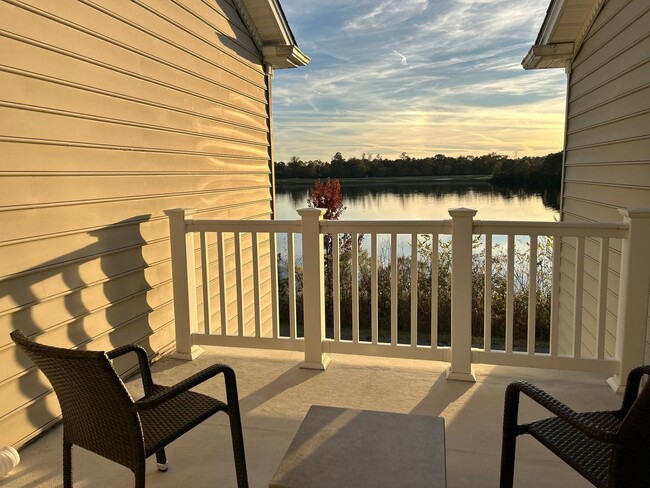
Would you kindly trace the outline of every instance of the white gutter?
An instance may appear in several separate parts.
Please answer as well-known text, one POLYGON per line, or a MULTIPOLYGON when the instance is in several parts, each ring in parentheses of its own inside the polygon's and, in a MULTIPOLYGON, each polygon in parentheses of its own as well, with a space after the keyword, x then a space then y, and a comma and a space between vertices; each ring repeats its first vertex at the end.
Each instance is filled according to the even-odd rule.
POLYGON ((522 62, 523 69, 532 69, 548 67, 568 67, 574 55, 574 42, 550 44, 537 44, 532 46, 522 62))

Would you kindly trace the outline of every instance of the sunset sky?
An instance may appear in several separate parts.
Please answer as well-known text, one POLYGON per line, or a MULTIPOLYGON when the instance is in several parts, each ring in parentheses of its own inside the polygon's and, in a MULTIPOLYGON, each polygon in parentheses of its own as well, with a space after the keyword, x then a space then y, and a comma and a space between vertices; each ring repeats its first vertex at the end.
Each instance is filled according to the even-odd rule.
POLYGON ((392 158, 404 152, 413 157, 435 155, 481 155, 492 151, 512 156, 541 155, 562 149, 566 76, 563 70, 543 70, 525 71, 520 64, 539 31, 550 0, 280 0, 301 50, 312 58, 307 68, 276 70, 273 88, 275 147, 276 162, 297 156, 304 160, 315 159, 329 160, 338 150, 346 157, 370 153, 392 158))

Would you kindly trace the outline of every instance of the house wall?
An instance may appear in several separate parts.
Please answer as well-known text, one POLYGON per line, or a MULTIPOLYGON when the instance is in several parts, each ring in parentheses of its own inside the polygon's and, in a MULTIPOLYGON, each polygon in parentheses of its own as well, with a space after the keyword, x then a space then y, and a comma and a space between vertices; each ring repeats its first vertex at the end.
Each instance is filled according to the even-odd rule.
MULTIPOLYGON (((172 293, 168 222, 162 210, 180 207, 197 207, 199 218, 268 219, 271 212, 268 83, 259 51, 230 0, 115 1, 107 2, 60 0, 54 2, 6 0, 0 3, 0 311, 0 445, 20 446, 56 421, 61 411, 47 381, 12 344, 8 333, 17 328, 45 344, 103 350, 134 342, 144 346, 153 358, 174 348, 172 293)), ((244 243, 244 271, 250 312, 250 248, 244 243)), ((227 265, 230 283, 234 283, 233 239, 229 239, 227 265)), ((220 301, 214 296, 212 310, 218 322, 220 301)), ((116 367, 125 373, 135 362, 123 362, 116 367)), ((238 308, 231 302, 230 314, 234 322, 238 308)), ((218 266, 211 264, 214 280, 218 275, 218 266)), ((262 244, 262 256, 268 250, 268 242, 262 244)))
MULTIPOLYGON (((607 222, 622 221, 618 208, 650 207, 650 56, 650 9, 647 0, 609 0, 603 6, 588 33, 573 63, 569 78, 566 153, 563 193, 562 220, 577 222, 607 222)), ((598 282, 599 241, 589 239, 586 243, 583 324, 583 354, 594 356, 598 282)), ((562 268, 560 302, 560 352, 570 353, 572 349, 575 240, 565 239, 562 246, 562 268)), ((613 250, 609 254, 607 313, 606 356, 614 355, 620 262, 620 241, 612 241, 613 250)), ((646 343, 646 362, 650 362, 650 318, 646 343)))

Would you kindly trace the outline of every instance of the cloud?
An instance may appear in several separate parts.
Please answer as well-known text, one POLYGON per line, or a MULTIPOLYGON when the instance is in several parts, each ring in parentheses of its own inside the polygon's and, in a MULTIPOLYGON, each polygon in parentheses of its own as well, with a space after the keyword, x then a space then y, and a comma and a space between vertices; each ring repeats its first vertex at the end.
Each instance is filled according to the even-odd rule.
POLYGON ((364 12, 357 15, 347 21, 344 26, 344 30, 359 30, 383 28, 394 24, 403 22, 419 15, 428 7, 428 0, 382 0, 377 6, 375 1, 364 3, 372 7, 370 11, 364 12))
POLYGON ((407 65, 407 58, 401 53, 395 50, 392 50, 392 52, 401 58, 401 64, 403 65, 407 65))
POLYGON ((493 42, 525 33, 533 36, 541 23, 540 16, 544 12, 542 3, 537 0, 518 0, 514 2, 510 0, 459 0, 449 3, 446 8, 430 21, 422 25, 422 30, 440 35, 436 39, 449 44, 462 38, 464 47, 469 43, 475 45, 486 40, 493 42))

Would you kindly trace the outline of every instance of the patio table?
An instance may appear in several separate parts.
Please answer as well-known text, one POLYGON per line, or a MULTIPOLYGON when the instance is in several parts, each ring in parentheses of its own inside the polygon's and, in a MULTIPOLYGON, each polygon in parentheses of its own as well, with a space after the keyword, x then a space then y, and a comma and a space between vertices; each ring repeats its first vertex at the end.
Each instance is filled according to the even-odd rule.
POLYGON ((446 488, 444 419, 437 417, 319 406, 312 405, 269 484, 269 488, 326 488, 343 487, 368 488, 409 487, 446 488))

